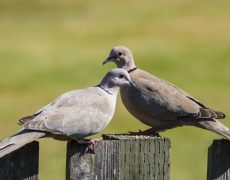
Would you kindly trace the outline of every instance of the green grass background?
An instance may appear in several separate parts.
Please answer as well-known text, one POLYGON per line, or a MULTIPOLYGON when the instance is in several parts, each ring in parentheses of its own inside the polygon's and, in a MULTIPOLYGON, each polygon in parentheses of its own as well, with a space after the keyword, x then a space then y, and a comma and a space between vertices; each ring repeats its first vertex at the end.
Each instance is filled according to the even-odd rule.
MULTIPOLYGON (((102 67, 102 62, 108 55, 111 48, 116 45, 126 45, 133 51, 137 66, 173 83, 187 91, 209 106, 230 115, 230 23, 229 0, 195 0, 191 1, 187 0, 162 1, 156 0, 130 1, 132 0, 100 1, 78 0, 74 1, 48 0, 0 0, 0 138, 2 139, 12 134, 20 128, 17 124, 17 120, 21 117, 32 113, 65 91, 95 85, 99 82, 107 71, 115 66, 111 64, 102 67)), ((214 139, 221 137, 213 133, 191 127, 182 127, 165 132, 161 134, 169 137, 172 143, 171 154, 171 180, 199 180, 206 179, 207 149, 214 139)), ((61 180, 65 179, 65 153, 66 143, 44 138, 40 143, 41 150, 40 163, 40 179, 61 180)), ((118 133, 147 128, 128 113, 122 104, 119 97, 115 115, 112 122, 102 133, 118 133)), ((230 127, 228 116, 223 122, 230 127)))

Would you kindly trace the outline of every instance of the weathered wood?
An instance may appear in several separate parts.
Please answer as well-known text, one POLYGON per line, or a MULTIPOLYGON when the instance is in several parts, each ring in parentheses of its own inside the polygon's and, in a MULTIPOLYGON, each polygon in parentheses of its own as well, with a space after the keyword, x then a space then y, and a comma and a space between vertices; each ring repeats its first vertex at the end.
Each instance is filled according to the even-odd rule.
POLYGON ((74 141, 69 141, 67 144, 67 150, 66 169, 66 180, 93 180, 94 178, 94 153, 90 148, 89 150, 88 145, 84 144, 80 144, 74 141))
POLYGON ((85 145, 80 145, 72 142, 68 143, 67 158, 67 179, 82 179, 115 180, 170 180, 170 156, 169 152, 170 146, 170 139, 160 137, 144 136, 114 135, 103 135, 103 140, 97 143, 95 147, 95 155, 87 153, 79 158, 78 154, 84 152, 86 147, 85 145), (85 173, 85 169, 78 166, 84 162, 90 170, 85 173), (81 174, 91 174, 88 178, 83 178, 78 175, 81 174), (92 175, 93 171, 94 166, 94 175, 92 175), (79 173, 72 173, 77 171, 79 173), (71 155, 68 154, 71 152, 71 155))
POLYGON ((36 180, 38 179, 38 175, 39 155, 39 143, 35 141, 5 156, 0 159, 0 179, 3 180, 36 180))
POLYGON ((226 140, 222 139, 224 140, 214 140, 212 144, 209 148, 208 153, 208 163, 207 180, 229 180, 230 178, 230 141, 226 140))
POLYGON ((144 136, 115 135, 104 135, 103 138, 106 141, 103 141, 96 146, 96 165, 97 175, 98 179, 102 179, 127 180, 150 180, 157 180, 170 179, 170 160, 169 153, 170 143, 169 139, 160 137, 144 136), (101 166, 99 159, 104 159, 100 160, 106 165, 101 166), (109 173, 103 173, 107 171, 109 173))

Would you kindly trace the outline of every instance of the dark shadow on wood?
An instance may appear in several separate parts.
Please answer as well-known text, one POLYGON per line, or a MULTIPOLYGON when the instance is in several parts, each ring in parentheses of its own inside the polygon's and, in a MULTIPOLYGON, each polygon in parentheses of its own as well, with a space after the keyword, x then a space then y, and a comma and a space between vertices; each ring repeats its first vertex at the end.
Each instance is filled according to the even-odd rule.
POLYGON ((208 153, 208 165, 207 176, 207 180, 229 180, 230 178, 230 141, 222 139, 223 140, 214 140, 212 144, 209 148, 208 153))
POLYGON ((0 179, 3 180, 37 180, 38 178, 39 157, 39 143, 35 141, 31 143, 1 158, 0 159, 0 179))

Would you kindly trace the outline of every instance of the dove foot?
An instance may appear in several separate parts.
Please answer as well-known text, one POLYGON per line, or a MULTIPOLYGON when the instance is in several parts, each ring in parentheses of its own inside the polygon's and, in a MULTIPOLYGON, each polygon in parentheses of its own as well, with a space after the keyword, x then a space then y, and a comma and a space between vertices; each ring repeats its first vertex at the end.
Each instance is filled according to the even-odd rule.
POLYGON ((84 139, 78 140, 76 141, 80 144, 87 144, 91 145, 94 144, 94 145, 102 139, 100 138, 96 139, 84 139))
POLYGON ((129 132, 130 135, 143 135, 152 136, 161 137, 153 128, 149 128, 151 129, 148 129, 144 131, 139 130, 138 132, 129 132))
POLYGON ((101 138, 97 139, 84 139, 78 140, 76 141, 80 144, 86 144, 87 146, 84 153, 82 155, 86 154, 86 153, 90 152, 94 153, 95 152, 95 148, 96 142, 97 144, 100 140, 101 142, 101 138))

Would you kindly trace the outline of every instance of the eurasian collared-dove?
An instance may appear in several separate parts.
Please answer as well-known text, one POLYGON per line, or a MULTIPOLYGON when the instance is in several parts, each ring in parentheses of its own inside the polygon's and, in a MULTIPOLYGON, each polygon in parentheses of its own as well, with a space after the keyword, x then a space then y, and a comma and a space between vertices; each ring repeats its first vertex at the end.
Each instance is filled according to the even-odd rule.
POLYGON ((127 71, 119 68, 110 71, 103 79, 101 83, 97 86, 84 89, 75 90, 65 93, 46 106, 41 109, 36 113, 30 116, 24 117, 18 121, 24 128, 14 135, 0 142, 0 157, 1 157, 11 152, 40 137, 52 137, 59 140, 65 140, 72 139, 77 141, 83 139, 83 138, 100 132, 106 127, 112 118, 113 114, 114 114, 117 96, 120 87, 128 86, 133 84, 127 71))
POLYGON ((188 94, 173 84, 154 76, 147 72, 140 69, 136 68, 133 56, 131 52, 127 47, 121 46, 117 46, 112 49, 107 59, 102 64, 112 61, 116 63, 117 67, 122 68, 128 71, 132 80, 136 86, 135 88, 130 87, 126 87, 121 89, 121 95, 123 103, 129 112, 142 122, 147 125, 151 126, 152 128, 144 132, 146 133, 150 133, 159 131, 163 131, 169 129, 180 126, 190 125, 209 130, 219 134, 223 136, 228 139, 230 139, 230 129, 215 119, 221 119, 225 117, 224 113, 210 109, 188 94))

